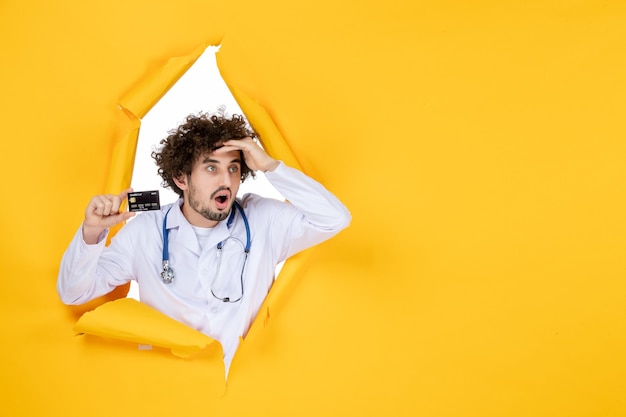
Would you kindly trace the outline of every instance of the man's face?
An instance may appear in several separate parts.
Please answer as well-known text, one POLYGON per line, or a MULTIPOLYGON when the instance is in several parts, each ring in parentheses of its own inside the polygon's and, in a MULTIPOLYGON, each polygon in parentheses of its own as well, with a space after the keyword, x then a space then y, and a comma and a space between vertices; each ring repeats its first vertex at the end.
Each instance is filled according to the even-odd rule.
POLYGON ((181 178, 179 187, 183 190, 184 198, 183 213, 192 225, 204 227, 213 227, 217 222, 225 219, 228 215, 233 204, 240 185, 241 167, 241 161, 240 152, 236 150, 218 155, 213 153, 200 156, 195 162, 190 175, 181 178))

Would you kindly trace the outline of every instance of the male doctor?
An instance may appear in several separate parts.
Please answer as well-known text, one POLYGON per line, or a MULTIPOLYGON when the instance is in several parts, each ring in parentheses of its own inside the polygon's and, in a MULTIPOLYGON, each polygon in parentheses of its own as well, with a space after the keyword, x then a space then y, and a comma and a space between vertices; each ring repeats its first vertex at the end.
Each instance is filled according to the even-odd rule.
POLYGON ((245 335, 274 281, 276 265, 298 252, 329 239, 349 225, 351 216, 347 208, 318 182, 268 155, 254 140, 257 136, 242 116, 209 115, 203 113, 190 116, 164 139, 159 150, 152 153, 165 186, 169 187, 179 194, 179 200, 156 211, 143 212, 120 229, 109 245, 105 245, 109 229, 136 214, 119 211, 131 188, 116 195, 99 195, 92 198, 87 207, 84 220, 63 256, 56 289, 65 304, 81 304, 103 295, 133 279, 137 282, 141 301, 177 320, 219 341, 223 348, 226 374, 241 338, 245 335), (240 183, 260 169, 271 184, 286 198, 285 202, 249 194, 236 198, 240 183))

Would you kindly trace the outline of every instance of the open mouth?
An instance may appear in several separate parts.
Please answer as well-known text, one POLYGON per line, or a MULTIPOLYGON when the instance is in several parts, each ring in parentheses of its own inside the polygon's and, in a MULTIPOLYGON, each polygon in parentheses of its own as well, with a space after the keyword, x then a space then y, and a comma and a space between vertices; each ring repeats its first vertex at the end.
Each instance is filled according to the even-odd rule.
POLYGON ((220 210, 226 209, 228 207, 228 203, 230 199, 230 191, 226 190, 218 190, 214 195, 214 200, 217 208, 220 210))

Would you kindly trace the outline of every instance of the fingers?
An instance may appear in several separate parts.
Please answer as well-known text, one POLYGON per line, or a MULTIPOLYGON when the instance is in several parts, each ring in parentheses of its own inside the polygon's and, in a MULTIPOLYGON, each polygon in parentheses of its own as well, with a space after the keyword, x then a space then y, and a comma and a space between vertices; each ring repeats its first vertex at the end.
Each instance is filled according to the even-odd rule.
POLYGON ((88 244, 96 243, 99 236, 106 229, 123 222, 134 216, 135 212, 121 212, 122 205, 126 199, 129 192, 133 192, 131 187, 116 195, 114 194, 108 194, 98 195, 92 198, 89 203, 85 212, 85 219, 83 225, 83 238, 88 244))
POLYGON ((222 146, 214 151, 219 154, 228 152, 234 150, 241 150, 245 152, 251 152, 256 150, 265 151, 250 137, 245 137, 247 138, 229 140, 222 143, 222 146))
POLYGON ((118 214, 123 200, 117 195, 109 195, 101 195, 93 197, 90 203, 88 208, 89 214, 103 217, 112 215, 113 214, 118 214))
POLYGON ((100 216, 109 216, 119 213, 123 203, 126 199, 129 192, 132 192, 132 188, 129 188, 117 195, 109 194, 100 195, 93 197, 89 205, 91 213, 100 216))
POLYGON ((127 198, 128 194, 134 191, 132 187, 130 187, 120 193, 118 196, 122 201, 127 198))
POLYGON ((273 158, 257 143, 251 137, 245 137, 247 138, 225 141, 222 147, 214 151, 217 154, 229 152, 234 150, 238 150, 242 151, 247 166, 253 170, 260 170, 264 172, 270 171, 276 168, 278 161, 273 158))

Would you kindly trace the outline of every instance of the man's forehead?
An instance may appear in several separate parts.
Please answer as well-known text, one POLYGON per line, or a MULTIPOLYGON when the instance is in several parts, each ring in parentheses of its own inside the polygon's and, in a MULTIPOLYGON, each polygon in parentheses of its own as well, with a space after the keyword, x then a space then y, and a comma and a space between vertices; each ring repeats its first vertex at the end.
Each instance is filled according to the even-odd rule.
POLYGON ((241 163, 241 154, 239 150, 233 150, 225 153, 216 154, 215 151, 211 152, 205 152, 197 158, 197 162, 203 163, 210 162, 219 162, 226 163, 237 162, 241 163))

